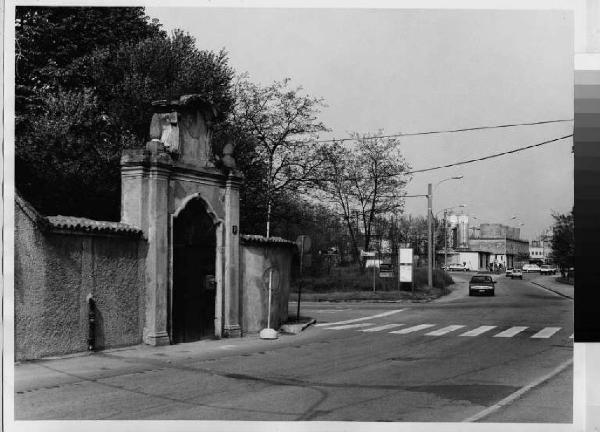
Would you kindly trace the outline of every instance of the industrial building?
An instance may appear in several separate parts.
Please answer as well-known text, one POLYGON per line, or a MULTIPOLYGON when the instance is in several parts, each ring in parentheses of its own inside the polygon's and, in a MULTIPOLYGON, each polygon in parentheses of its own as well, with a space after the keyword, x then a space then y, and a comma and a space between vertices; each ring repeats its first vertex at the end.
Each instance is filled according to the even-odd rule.
POLYGON ((464 264, 471 271, 487 269, 491 266, 497 268, 518 267, 528 260, 529 254, 529 242, 520 238, 520 228, 498 223, 482 223, 478 226, 470 226, 471 217, 464 214, 448 214, 444 225, 440 229, 445 230, 445 245, 440 245, 436 252, 438 265, 464 264))

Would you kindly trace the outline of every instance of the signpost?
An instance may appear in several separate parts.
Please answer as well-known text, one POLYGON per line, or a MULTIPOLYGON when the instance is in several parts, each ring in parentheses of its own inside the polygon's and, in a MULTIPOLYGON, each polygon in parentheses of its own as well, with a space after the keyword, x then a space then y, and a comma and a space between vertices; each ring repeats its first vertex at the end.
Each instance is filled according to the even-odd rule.
POLYGON ((301 289, 302 287, 302 277, 304 262, 304 255, 310 251, 311 246, 311 242, 310 237, 304 235, 300 235, 296 240, 296 244, 298 248, 300 256, 299 282, 298 289, 297 312, 297 322, 299 322, 300 318, 301 289))
POLYGON ((406 282, 411 283, 412 293, 414 297, 413 263, 413 249, 406 247, 401 247, 399 251, 399 283, 406 282))

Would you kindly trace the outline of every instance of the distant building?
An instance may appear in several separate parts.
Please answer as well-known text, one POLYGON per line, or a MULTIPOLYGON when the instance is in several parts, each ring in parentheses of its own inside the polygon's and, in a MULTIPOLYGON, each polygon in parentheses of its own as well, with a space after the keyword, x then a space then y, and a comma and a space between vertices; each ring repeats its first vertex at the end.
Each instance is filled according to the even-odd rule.
POLYGON ((550 263, 552 259, 551 260, 552 250, 552 230, 550 229, 540 235, 537 239, 531 241, 529 247, 529 258, 530 262, 535 262, 550 263))
POLYGON ((518 259, 529 256, 529 242, 520 238, 520 228, 494 223, 481 224, 478 228, 469 228, 469 215, 448 215, 447 220, 447 246, 437 250, 438 263, 455 264, 464 264, 471 270, 487 269, 491 265, 500 268, 519 266, 523 264, 518 259))

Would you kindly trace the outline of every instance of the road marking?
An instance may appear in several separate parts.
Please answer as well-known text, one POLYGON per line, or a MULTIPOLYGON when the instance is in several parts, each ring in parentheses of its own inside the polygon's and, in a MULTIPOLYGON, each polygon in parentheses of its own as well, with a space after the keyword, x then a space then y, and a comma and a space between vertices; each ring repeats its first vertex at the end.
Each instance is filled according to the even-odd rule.
POLYGON ((487 325, 489 326, 481 326, 477 328, 467 332, 461 334, 458 336, 463 336, 472 337, 477 336, 493 329, 497 327, 498 326, 491 326, 487 325))
POLYGON ((371 316, 353 319, 342 321, 330 323, 321 323, 314 325, 317 326, 329 326, 343 324, 347 324, 357 322, 364 321, 376 318, 379 318, 392 315, 393 314, 403 311, 405 309, 401 309, 397 310, 394 310, 371 316))
POLYGON ((538 332, 532 336, 530 337, 535 338, 549 338, 561 329, 561 327, 546 327, 538 332))
POLYGON ((411 327, 400 330, 390 332, 388 333, 397 334, 407 334, 413 332, 414 332, 428 328, 435 326, 435 324, 423 324, 411 327))
POLYGON ((320 313, 335 313, 337 312, 349 310, 350 309, 327 309, 309 308, 303 308, 304 311, 308 310, 320 313))
POLYGON ((369 326, 374 324, 372 323, 360 323, 356 324, 352 324, 337 326, 331 327, 327 327, 328 330, 339 330, 355 328, 364 327, 369 326))
POLYGON ((523 331, 528 328, 525 326, 516 326, 509 329, 508 329, 493 336, 496 337, 505 337, 507 338, 512 337, 519 333, 523 331))
POLYGON ((440 336, 451 332, 459 329, 465 327, 464 325, 449 325, 449 326, 430 332, 425 334, 425 335, 430 336, 440 336))
POLYGON ((543 376, 537 380, 522 388, 503 399, 494 405, 485 409, 477 414, 466 419, 462 422, 473 422, 478 421, 507 405, 513 402, 527 392, 549 380, 563 371, 573 363, 573 359, 571 358, 563 363, 546 375, 543 376))
POLYGON ((406 324, 387 324, 381 326, 365 329, 360 330, 360 331, 365 332, 375 332, 384 330, 405 325, 406 324))

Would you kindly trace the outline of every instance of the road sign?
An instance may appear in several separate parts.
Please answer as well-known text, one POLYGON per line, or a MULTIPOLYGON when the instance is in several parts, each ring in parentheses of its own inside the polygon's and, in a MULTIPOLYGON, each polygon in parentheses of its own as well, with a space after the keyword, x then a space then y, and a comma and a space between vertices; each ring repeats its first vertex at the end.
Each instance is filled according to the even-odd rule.
POLYGON ((394 275, 393 271, 389 270, 391 271, 380 271, 379 273, 379 277, 382 278, 390 278, 394 277, 394 275))
POLYGON ((410 265, 403 265, 399 267, 399 281, 402 282, 412 282, 413 280, 412 273, 413 275, 412 266, 410 265))
POLYGON ((399 262, 401 264, 408 264, 412 265, 413 263, 413 249, 411 248, 402 248, 400 249, 399 262))

